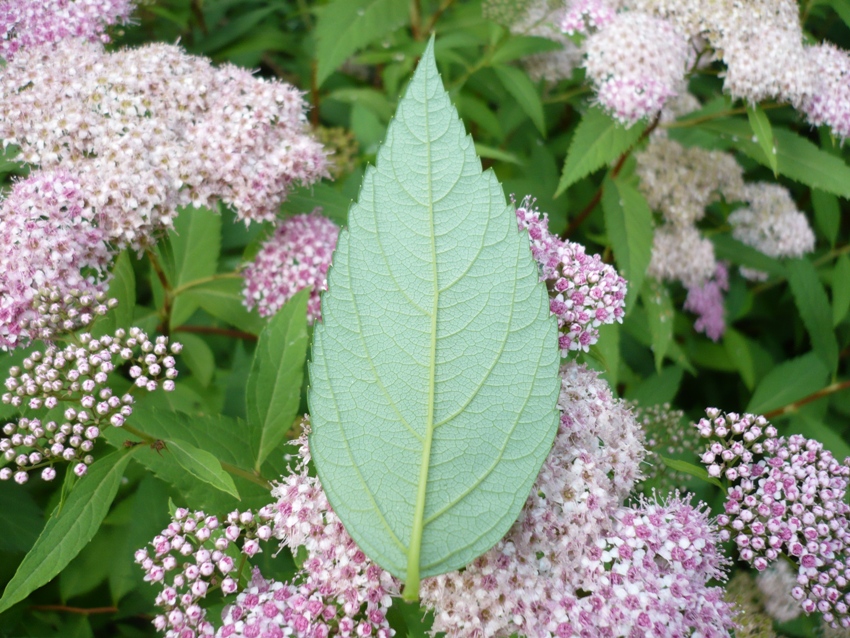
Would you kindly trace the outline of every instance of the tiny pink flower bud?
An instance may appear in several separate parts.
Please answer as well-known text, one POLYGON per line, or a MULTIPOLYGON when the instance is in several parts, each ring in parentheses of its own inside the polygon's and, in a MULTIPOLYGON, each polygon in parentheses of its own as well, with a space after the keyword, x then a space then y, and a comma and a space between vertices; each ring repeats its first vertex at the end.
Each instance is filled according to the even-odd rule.
POLYGON ((41 478, 46 481, 52 481, 56 476, 56 470, 52 467, 47 467, 43 469, 41 474, 41 478))

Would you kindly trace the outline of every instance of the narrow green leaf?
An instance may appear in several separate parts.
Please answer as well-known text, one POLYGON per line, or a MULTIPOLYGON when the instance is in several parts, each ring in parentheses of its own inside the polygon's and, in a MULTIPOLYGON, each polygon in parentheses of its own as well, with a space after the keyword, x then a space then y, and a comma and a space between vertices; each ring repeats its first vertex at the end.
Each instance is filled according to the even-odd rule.
POLYGON ((490 159, 494 159, 505 162, 521 166, 523 163, 521 159, 514 154, 507 151, 482 144, 476 143, 475 146, 475 150, 478 156, 490 159))
POLYGON ((135 276, 129 253, 126 249, 116 259, 112 269, 112 275, 107 294, 108 298, 113 298, 118 301, 118 305, 93 324, 92 329, 93 336, 98 337, 114 333, 117 328, 130 328, 134 315, 136 299, 135 276))
POLYGON ((746 337, 737 331, 731 328, 727 328, 723 337, 723 345, 729 358, 735 365, 744 383, 749 390, 752 390, 755 384, 755 363, 749 343, 746 337))
POLYGON ((499 65, 492 67, 502 85, 518 103, 520 107, 532 121, 542 136, 546 138, 546 129, 542 102, 538 90, 525 71, 512 66, 499 65))
POLYGON ((565 191, 569 186, 598 169, 615 161, 639 139, 647 125, 641 122, 627 128, 608 115, 601 108, 595 107, 585 113, 573 136, 567 156, 562 175, 555 194, 556 197, 565 191))
POLYGON ((215 372, 215 359, 211 348, 203 338, 197 335, 189 333, 181 333, 178 338, 179 342, 183 345, 183 349, 181 353, 181 358, 186 364, 189 369, 202 386, 208 386, 215 372))
POLYGON ((773 171, 775 176, 777 176, 778 170, 778 163, 774 136, 770 122, 764 111, 757 105, 753 106, 747 106, 747 114, 750 126, 759 144, 765 155, 769 166, 773 171))
POLYGON ((44 523, 44 513, 29 493, 21 489, 10 481, 0 484, 0 527, 3 531, 0 535, 0 552, 21 553, 28 551, 33 545, 38 536, 38 530, 42 528, 44 523))
POLYGON ((498 118, 494 113, 490 106, 484 101, 474 96, 463 93, 459 93, 456 99, 456 105, 461 115, 466 119, 470 120, 499 141, 504 140, 504 133, 498 118))
POLYGON ((317 86, 321 86, 330 74, 357 51, 397 29, 409 23, 410 16, 408 0, 335 0, 316 10, 318 18, 316 29, 317 47, 316 51, 317 65, 316 80, 317 86))
POLYGON ((77 483, 61 510, 50 518, 35 544, 24 558, 0 599, 0 613, 24 599, 34 590, 46 584, 62 571, 94 536, 114 499, 132 451, 120 450, 98 460, 89 467, 87 475, 77 483))
POLYGON ((832 323, 832 313, 826 293, 819 279, 814 265, 808 259, 794 259, 787 262, 786 266, 790 286, 797 308, 809 334, 814 350, 831 372, 837 367, 839 350, 832 323))
POLYGON ((695 477, 703 481, 714 485, 723 489, 722 483, 716 478, 710 477, 706 469, 700 466, 681 460, 659 456, 663 463, 669 468, 695 477))
POLYGON ((643 304, 647 314, 652 342, 651 348, 653 353, 656 369, 660 374, 664 358, 672 341, 674 312, 672 301, 667 287, 656 280, 651 279, 645 282, 642 292, 643 304))
POLYGON ((651 256, 653 229, 652 213, 642 194, 633 187, 621 179, 612 179, 607 175, 603 185, 602 204, 607 233, 613 248, 618 271, 629 283, 626 301, 628 308, 632 304, 642 287, 651 256))
POLYGON ((832 289, 832 321, 834 327, 843 321, 850 309, 850 259, 846 254, 840 256, 836 262, 833 274, 832 289))
POLYGON ((672 402, 679 390, 685 369, 678 365, 665 367, 659 374, 652 375, 633 388, 627 395, 627 399, 637 401, 639 405, 646 406, 660 405, 666 403, 672 402))
POLYGON ((511 35, 494 53, 491 58, 491 64, 504 64, 531 55, 563 49, 564 46, 546 37, 511 35))
POLYGON ((242 278, 228 278, 215 280, 190 288, 180 298, 186 298, 213 316, 243 331, 253 334, 258 335, 267 322, 255 312, 248 311, 243 304, 243 296, 242 292, 243 282, 242 278))
POLYGON ((838 199, 835 195, 813 188, 811 191, 812 203, 815 215, 815 220, 817 225, 820 230, 828 240, 832 246, 834 246, 839 232, 841 217, 840 205, 838 199))
MULTIPOLYGON (((182 210, 174 222, 174 230, 169 233, 174 261, 174 274, 171 283, 173 288, 178 288, 193 281, 211 276, 216 272, 221 242, 221 218, 219 214, 205 207, 187 207, 182 210)), ((190 299, 178 295, 174 302, 171 315, 171 328, 181 325, 197 310, 197 305, 190 299)))
POLYGON ((241 499, 232 478, 222 469, 220 461, 213 455, 186 442, 178 439, 168 439, 167 448, 181 467, 197 478, 217 489, 233 496, 239 500, 241 499))
POLYGON ((783 407, 801 399, 823 388, 830 372, 818 355, 814 353, 809 353, 798 358, 789 360, 773 368, 758 385, 747 407, 746 411, 751 413, 760 414, 783 407))
POLYGON ((460 568, 494 545, 514 523, 551 445, 557 427, 558 363, 556 328, 548 309, 548 295, 539 280, 525 233, 517 233, 515 215, 492 171, 482 173, 474 148, 440 82, 430 42, 377 156, 377 165, 366 172, 358 203, 350 209, 349 228, 341 234, 323 301, 323 321, 315 328, 310 369, 311 452, 331 505, 357 543, 377 563, 406 582, 404 598, 416 601, 420 578, 460 568))
POLYGON ((311 186, 301 186, 290 192, 282 207, 288 214, 300 214, 311 211, 317 207, 321 208, 321 213, 339 225, 346 225, 348 210, 352 201, 327 183, 322 182, 311 186))
POLYGON ((716 234, 711 238, 717 258, 729 261, 734 264, 748 267, 765 272, 772 276, 785 277, 787 273, 784 266, 777 260, 733 238, 728 234, 716 234))
POLYGON ((279 445, 294 422, 300 402, 308 339, 306 317, 309 289, 304 289, 291 298, 272 319, 260 335, 246 389, 246 403, 248 424, 252 433, 252 442, 255 452, 255 469, 259 469, 270 453, 279 445))

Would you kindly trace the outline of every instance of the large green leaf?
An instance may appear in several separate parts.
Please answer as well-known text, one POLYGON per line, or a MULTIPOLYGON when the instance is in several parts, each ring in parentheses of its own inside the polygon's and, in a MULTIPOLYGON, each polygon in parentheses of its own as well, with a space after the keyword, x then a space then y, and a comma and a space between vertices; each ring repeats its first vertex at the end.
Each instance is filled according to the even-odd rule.
POLYGON ((557 424, 558 366, 556 327, 524 233, 517 232, 515 215, 492 171, 483 173, 474 149, 438 77, 430 43, 391 124, 374 168, 367 170, 358 200, 349 213, 350 228, 342 233, 329 274, 329 289, 323 297, 323 322, 315 329, 310 374, 311 451, 323 486, 334 509, 360 547, 380 565, 406 582, 404 597, 416 600, 420 578, 460 568, 497 543, 516 519, 552 443, 557 424))
POLYGON ((215 456, 184 441, 177 439, 171 439, 168 443, 168 449, 179 465, 198 479, 217 489, 233 496, 241 500, 232 478, 222 469, 221 464, 215 456))
POLYGON ((317 10, 318 20, 316 29, 317 47, 316 53, 317 61, 316 82, 319 87, 336 68, 357 51, 409 22, 410 16, 409 0, 335 0, 317 10))
POLYGON ((521 108, 532 121, 542 136, 546 137, 546 128, 542 102, 538 90, 525 71, 507 65, 496 65, 493 69, 502 85, 517 102, 521 108))
POLYGON ((92 326, 92 333, 96 338, 109 334, 113 334, 117 328, 129 328, 132 324, 136 299, 135 276, 129 253, 126 249, 115 261, 112 271, 112 276, 107 293, 108 297, 118 300, 118 305, 107 313, 104 317, 98 319, 92 326))
POLYGON ((841 323, 850 309, 850 259, 846 254, 840 256, 836 262, 833 274, 832 289, 832 317, 833 327, 841 323))
POLYGON ((270 453, 279 445, 294 422, 300 402, 304 367, 308 342, 306 317, 309 289, 304 289, 291 298, 272 319, 260 336, 246 389, 246 401, 248 424, 252 434, 252 445, 256 453, 255 469, 259 469, 270 453))
POLYGON ((757 105, 747 107, 747 114, 750 125, 757 141, 765 156, 769 166, 773 171, 775 177, 778 172, 778 165, 774 135, 770 122, 765 112, 757 105))
POLYGON ((86 477, 79 481, 60 510, 51 517, 30 551, 24 558, 11 581, 7 585, 0 603, 0 613, 27 597, 31 592, 47 583, 63 570, 92 539, 106 515, 118 489, 130 456, 127 450, 120 450, 102 458, 90 466, 86 477))
POLYGON ((822 360, 814 353, 809 353, 803 356, 789 360, 773 368, 758 385, 747 407, 747 412, 759 414, 784 407, 805 397, 821 389, 825 386, 829 372, 822 360))
POLYGON ((188 289, 181 295, 181 299, 189 299, 211 315, 244 331, 253 334, 259 334, 267 322, 254 311, 248 311, 245 307, 243 302, 244 298, 242 290, 244 283, 242 277, 234 277, 211 280, 188 289))
POLYGON ((627 128, 608 115, 601 108, 592 108, 582 118, 573 137, 556 194, 557 197, 571 185, 592 172, 617 159, 639 139, 646 127, 646 123, 639 123, 627 128))
MULTIPOLYGON (((173 250, 174 262, 174 271, 171 283, 175 290, 193 281, 211 276, 216 272, 221 242, 221 218, 219 214, 205 207, 187 207, 182 210, 175 221, 173 230, 170 234, 170 243, 173 250)), ((197 308, 197 304, 192 299, 178 295, 174 302, 171 317, 171 327, 173 328, 185 322, 197 308)))
POLYGON ((632 186, 621 179, 605 176, 602 204, 607 233, 612 245, 619 274, 628 280, 629 286, 626 300, 628 308, 641 289, 651 257, 653 232, 652 213, 642 194, 632 186))
POLYGON ((794 259, 787 263, 788 280, 797 308, 810 336, 812 347, 830 371, 834 371, 838 362, 839 346, 833 329, 832 312, 825 290, 818 277, 817 271, 808 259, 794 259))
POLYGON ((667 287, 657 280, 651 279, 644 284, 641 294, 644 306, 646 310, 652 341, 651 347, 655 362, 656 372, 660 374, 664 358, 672 341, 674 313, 673 304, 667 287))

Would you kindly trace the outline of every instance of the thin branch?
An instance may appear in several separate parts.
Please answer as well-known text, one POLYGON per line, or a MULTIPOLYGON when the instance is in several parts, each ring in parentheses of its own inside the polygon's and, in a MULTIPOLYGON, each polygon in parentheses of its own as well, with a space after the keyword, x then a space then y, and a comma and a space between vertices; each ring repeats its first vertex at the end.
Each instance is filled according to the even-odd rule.
POLYGON ((258 337, 254 334, 234 329, 205 326, 182 325, 174 329, 173 333, 180 332, 202 334, 208 334, 225 336, 250 341, 257 341, 258 337))
MULTIPOLYGON (((566 239, 577 230, 580 225, 584 222, 601 200, 603 193, 603 186, 600 185, 590 202, 585 207, 576 218, 572 220, 567 228, 561 236, 562 239, 566 239)), ((613 168, 611 174, 612 178, 616 178, 619 174, 632 151, 640 142, 647 138, 658 125, 660 118, 660 114, 653 121, 643 132, 633 145, 622 154, 613 168)))
POLYGON ((119 611, 117 607, 106 607, 84 608, 55 604, 37 604, 28 606, 30 610, 49 611, 56 611, 75 614, 86 615, 96 614, 115 613, 119 611))
POLYGON ((426 36, 431 34, 437 22, 442 15, 456 0, 443 0, 440 6, 430 18, 423 31, 426 36))
POLYGON ((421 18, 421 7, 420 0, 410 0, 410 16, 411 30, 413 38, 418 41, 422 39, 421 18))
POLYGON ((194 280, 186 283, 173 289, 171 293, 174 298, 191 288, 215 281, 229 279, 236 279, 241 278, 241 275, 235 273, 220 273, 194 280))
POLYGON ((766 418, 770 419, 797 411, 800 407, 845 389, 850 388, 850 379, 844 381, 835 383, 809 395, 797 401, 777 409, 766 412, 762 415, 766 418))

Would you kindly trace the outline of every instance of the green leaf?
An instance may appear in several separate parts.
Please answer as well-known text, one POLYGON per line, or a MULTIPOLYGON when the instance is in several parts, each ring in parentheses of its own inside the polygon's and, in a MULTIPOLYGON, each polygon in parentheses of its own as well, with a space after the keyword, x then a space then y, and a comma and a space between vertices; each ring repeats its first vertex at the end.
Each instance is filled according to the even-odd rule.
POLYGON ((526 72, 515 67, 498 65, 493 68, 502 85, 517 102, 521 108, 532 121, 542 136, 546 137, 546 129, 542 102, 537 88, 528 76, 526 72))
POLYGON ((557 427, 558 363, 556 327, 524 233, 517 233, 515 214, 492 171, 482 173, 474 148, 440 83, 430 42, 378 154, 377 165, 366 172, 358 203, 350 209, 349 228, 341 234, 323 301, 323 320, 314 331, 310 374, 311 452, 320 478, 332 506, 358 545, 377 563, 406 582, 404 598, 416 600, 420 578, 460 568, 494 545, 514 523, 551 445, 557 427))
POLYGON ((765 155, 769 166, 773 171, 775 176, 777 176, 778 170, 778 163, 774 136, 770 122, 764 111, 757 105, 753 106, 747 106, 747 114, 750 126, 759 144, 765 155))
POLYGON ((475 145, 475 150, 478 156, 484 158, 493 159, 517 165, 522 165, 523 163, 521 159, 512 153, 486 145, 477 143, 475 145))
POLYGON ((745 411, 756 414, 760 414, 783 407, 807 396, 823 388, 830 372, 816 353, 809 353, 798 358, 789 360, 773 368, 758 385, 745 411))
POLYGON ((181 297, 188 299, 211 315, 243 331, 253 334, 258 335, 267 322, 255 312, 248 311, 243 304, 243 279, 233 277, 213 280, 188 289, 181 297))
POLYGON ((92 328, 92 336, 99 337, 109 334, 113 334, 117 328, 129 328, 132 324, 136 300, 135 276, 129 253, 126 249, 119 255, 113 266, 112 275, 107 294, 108 298, 113 298, 118 301, 118 305, 109 311, 106 315, 95 322, 92 328))
POLYGON ((29 493, 21 489, 10 481, 0 484, 0 527, 3 531, 0 535, 0 552, 26 552, 31 548, 38 536, 38 530, 44 526, 44 514, 29 493))
POLYGON ((490 60, 491 64, 502 64, 531 55, 563 49, 563 45, 544 37, 513 35, 506 40, 493 54, 490 60))
POLYGON ((840 256, 836 262, 833 274, 832 287, 832 321, 834 327, 843 321, 850 309, 850 259, 846 254, 840 256))
POLYGON ((357 51, 397 29, 409 23, 410 17, 408 0, 336 0, 316 10, 318 18, 316 29, 317 46, 316 55, 317 60, 316 83, 320 87, 330 74, 357 51))
POLYGON ((219 461, 215 456, 184 441, 172 438, 167 441, 167 448, 175 459, 184 469, 197 478, 217 489, 233 496, 239 500, 241 499, 232 478, 223 470, 219 461))
POLYGON ((346 225, 348 210, 351 203, 350 199, 326 183, 322 182, 311 186, 302 186, 292 190, 281 208, 289 214, 301 214, 311 211, 317 207, 321 208, 321 213, 339 225, 346 225))
POLYGON ((715 485, 723 490, 723 485, 718 479, 709 476, 707 470, 702 467, 696 465, 679 459, 675 459, 659 456, 662 462, 669 468, 695 477, 705 482, 715 485))
POLYGON ((737 331, 731 328, 727 328, 723 337, 723 344, 726 352, 729 358, 735 365, 744 383, 749 390, 752 390, 755 384, 755 378, 756 374, 754 357, 747 338, 737 331))
POLYGON ((643 304, 646 310, 652 341, 651 350, 652 348, 656 369, 660 374, 663 360, 672 341, 674 312, 672 301, 667 287, 660 282, 651 279, 647 281, 642 290, 643 304))
POLYGON ((818 189, 812 189, 811 194, 813 207, 815 215, 815 220, 819 229, 829 241, 832 246, 834 246, 839 232, 841 217, 841 213, 839 203, 836 196, 822 191, 818 189))
MULTIPOLYGON (((221 216, 205 207, 196 208, 188 207, 183 209, 176 219, 174 225, 174 230, 169 234, 174 256, 174 275, 171 283, 175 290, 193 281, 211 276, 216 272, 221 242, 221 216)), ((170 324, 172 328, 182 325, 196 311, 197 305, 190 299, 178 294, 173 305, 170 324)))
POLYGON ((666 403, 672 402, 679 390, 684 372, 683 368, 678 365, 665 367, 659 374, 652 375, 630 390, 626 395, 629 400, 637 401, 639 405, 646 406, 660 405, 666 403))
POLYGON ((612 245, 619 274, 628 281, 627 308, 631 304, 641 289, 650 260, 652 247, 653 228, 652 213, 642 194, 633 187, 621 179, 612 179, 607 175, 603 185, 602 205, 608 237, 612 245))
POLYGON ((565 191, 569 186, 598 169, 613 162, 636 143, 645 130, 646 124, 642 122, 627 128, 608 115, 601 108, 595 107, 585 113, 574 134, 556 193, 556 197, 565 191))
POLYGON ((0 614, 25 598, 34 590, 46 584, 64 569, 91 540, 99 528, 117 492, 132 451, 119 450, 93 463, 89 468, 86 476, 77 483, 61 510, 50 518, 35 544, 24 558, 0 599, 0 614))
POLYGON ((772 276, 785 277, 787 273, 784 266, 777 260, 733 238, 728 234, 716 234, 711 239, 714 245, 716 257, 737 264, 765 272, 772 276))
POLYGON ((825 291, 811 262, 805 259, 794 259, 787 262, 786 266, 790 287, 798 310, 811 339, 813 349, 830 371, 835 371, 838 361, 839 348, 833 329, 831 308, 825 291))
POLYGON ((304 289, 291 298, 271 320, 260 336, 246 388, 246 401, 248 425, 252 433, 252 442, 255 452, 255 469, 259 469, 267 457, 281 442, 293 424, 299 407, 308 340, 306 317, 310 289, 304 289))
POLYGON ((189 369, 202 386, 208 386, 215 372, 215 359, 211 348, 203 338, 191 333, 181 333, 177 339, 183 346, 181 358, 186 364, 189 369))

